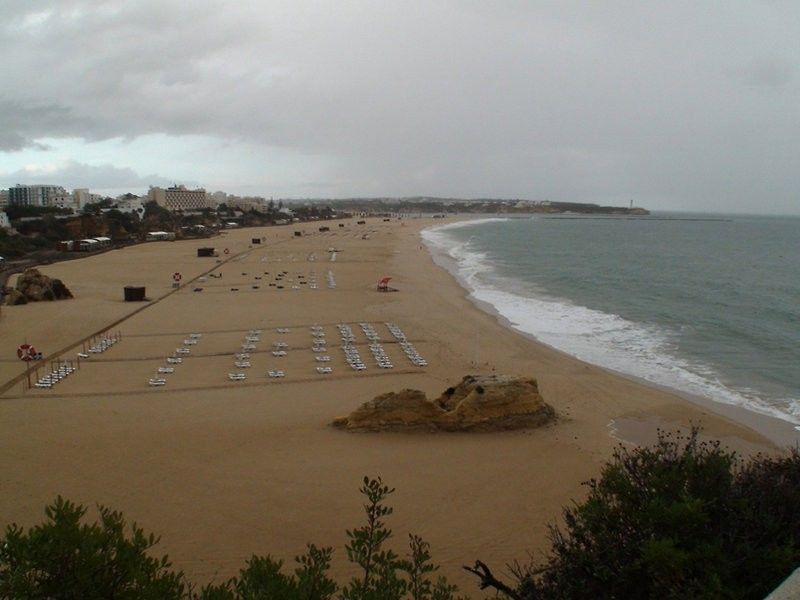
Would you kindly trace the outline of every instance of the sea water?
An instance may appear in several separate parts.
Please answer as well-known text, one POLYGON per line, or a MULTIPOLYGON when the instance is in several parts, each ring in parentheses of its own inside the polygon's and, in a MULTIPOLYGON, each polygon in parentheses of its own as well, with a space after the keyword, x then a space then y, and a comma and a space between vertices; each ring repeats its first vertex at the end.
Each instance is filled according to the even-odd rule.
POLYGON ((733 404, 800 424, 800 218, 661 214, 643 218, 561 217, 491 218, 456 223, 423 231, 423 238, 435 254, 444 257, 474 299, 488 304, 515 328, 585 361, 719 402, 733 404))

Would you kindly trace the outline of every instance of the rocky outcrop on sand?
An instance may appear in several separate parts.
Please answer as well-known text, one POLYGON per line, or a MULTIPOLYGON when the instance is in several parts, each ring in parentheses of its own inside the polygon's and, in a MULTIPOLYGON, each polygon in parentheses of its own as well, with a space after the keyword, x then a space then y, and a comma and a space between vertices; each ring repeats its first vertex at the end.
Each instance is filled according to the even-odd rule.
POLYGON ((60 279, 50 278, 33 267, 27 270, 19 276, 15 287, 7 296, 6 303, 10 305, 18 305, 30 302, 60 300, 73 298, 72 294, 60 279))
POLYGON ((409 389, 382 394, 365 403, 348 416, 337 418, 331 425, 350 431, 491 431, 532 428, 546 424, 555 418, 555 411, 541 398, 535 378, 514 378, 495 375, 485 376, 475 376, 467 375, 457 386, 449 388, 438 398, 431 402, 422 391, 409 389))

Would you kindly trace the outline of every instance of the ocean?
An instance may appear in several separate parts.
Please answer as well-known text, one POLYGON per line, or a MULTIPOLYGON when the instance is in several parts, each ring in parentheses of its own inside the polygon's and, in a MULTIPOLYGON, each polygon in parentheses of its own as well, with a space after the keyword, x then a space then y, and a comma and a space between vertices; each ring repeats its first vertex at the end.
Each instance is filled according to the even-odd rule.
POLYGON ((800 218, 721 215, 656 214, 643 218, 534 216, 522 218, 489 218, 450 224, 425 230, 422 237, 438 259, 456 275, 474 299, 489 305, 516 329, 584 361, 718 402, 736 405, 800 425, 800 218))

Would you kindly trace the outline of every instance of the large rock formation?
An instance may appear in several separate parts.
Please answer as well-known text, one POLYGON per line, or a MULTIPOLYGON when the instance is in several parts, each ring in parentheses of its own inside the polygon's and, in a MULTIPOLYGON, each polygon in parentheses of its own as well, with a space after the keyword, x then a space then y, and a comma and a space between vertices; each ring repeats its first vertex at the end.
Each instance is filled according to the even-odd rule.
POLYGON ((365 403, 348 416, 337 418, 331 425, 350 431, 412 431, 419 430, 438 431, 492 431, 538 427, 555 419, 555 411, 543 401, 535 378, 512 378, 500 376, 473 376, 467 375, 456 387, 448 388, 440 397, 433 401, 428 400, 424 393, 418 390, 405 389, 397 393, 392 392, 380 395, 365 403))
POLYGON ((34 268, 27 270, 18 277, 16 287, 8 295, 6 303, 10 305, 25 304, 30 301, 49 301, 73 298, 72 294, 60 279, 50 278, 34 268))

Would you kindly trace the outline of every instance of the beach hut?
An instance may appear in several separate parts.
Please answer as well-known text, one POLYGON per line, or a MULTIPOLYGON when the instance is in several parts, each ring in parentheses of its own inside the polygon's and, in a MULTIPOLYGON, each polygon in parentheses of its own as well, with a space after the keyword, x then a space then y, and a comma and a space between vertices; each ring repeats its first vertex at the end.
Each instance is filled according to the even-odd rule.
POLYGON ((146 232, 146 241, 171 241, 175 240, 175 232, 156 231, 146 232))
POLYGON ((79 241, 78 242, 78 250, 82 252, 90 252, 96 250, 100 248, 100 242, 94 239, 84 239, 79 241))
POLYGON ((145 295, 146 289, 145 287, 135 286, 124 286, 124 299, 126 302, 139 301, 143 301, 146 299, 145 295))

